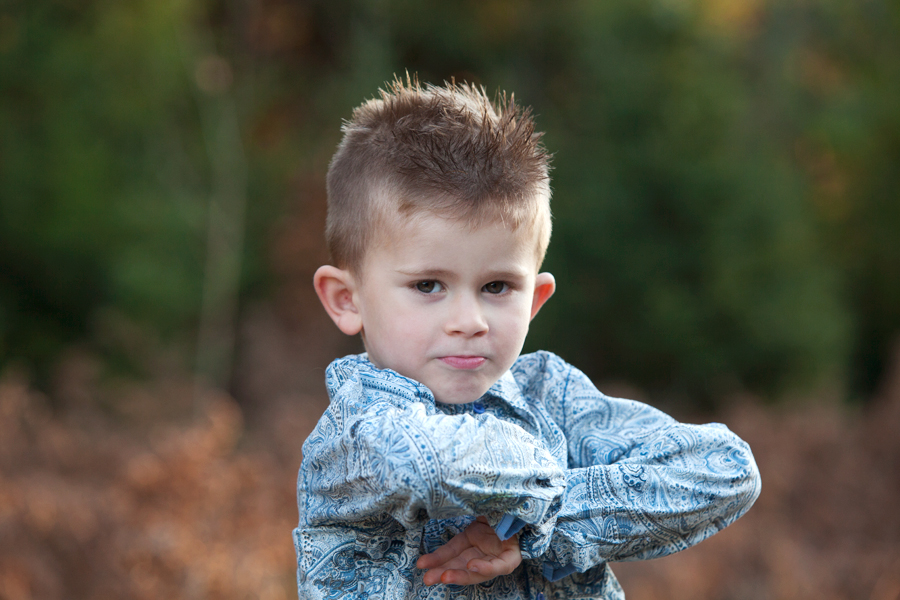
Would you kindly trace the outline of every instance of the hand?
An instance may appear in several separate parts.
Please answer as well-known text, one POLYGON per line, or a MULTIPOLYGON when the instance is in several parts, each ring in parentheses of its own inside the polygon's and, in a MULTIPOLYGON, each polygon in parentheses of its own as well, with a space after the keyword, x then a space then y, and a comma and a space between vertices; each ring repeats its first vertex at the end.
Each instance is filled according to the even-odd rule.
POLYGON ((522 561, 517 534, 502 542, 484 517, 479 517, 472 524, 434 552, 420 557, 416 566, 421 569, 425 569, 424 581, 426 585, 446 584, 467 585, 475 584, 490 580, 498 576, 512 573, 522 561))

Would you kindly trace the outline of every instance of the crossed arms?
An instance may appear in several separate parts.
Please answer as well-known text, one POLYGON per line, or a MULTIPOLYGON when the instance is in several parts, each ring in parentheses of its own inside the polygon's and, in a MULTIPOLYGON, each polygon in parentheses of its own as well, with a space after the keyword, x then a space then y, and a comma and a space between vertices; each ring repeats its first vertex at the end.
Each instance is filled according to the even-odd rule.
POLYGON ((685 425, 644 404, 604 397, 583 374, 550 353, 525 356, 529 364, 513 366, 516 379, 527 396, 543 398, 530 406, 537 415, 531 428, 489 413, 448 415, 440 412, 413 388, 384 384, 364 374, 344 380, 333 393, 347 401, 335 402, 303 450, 314 476, 306 478, 306 511, 310 524, 346 523, 388 515, 407 529, 421 528, 427 520, 469 515, 478 516, 495 531, 500 540, 517 538, 522 557, 543 562, 544 575, 552 581, 609 561, 657 557, 686 548, 716 532, 742 515, 759 494, 759 475, 748 446, 722 425, 685 425))

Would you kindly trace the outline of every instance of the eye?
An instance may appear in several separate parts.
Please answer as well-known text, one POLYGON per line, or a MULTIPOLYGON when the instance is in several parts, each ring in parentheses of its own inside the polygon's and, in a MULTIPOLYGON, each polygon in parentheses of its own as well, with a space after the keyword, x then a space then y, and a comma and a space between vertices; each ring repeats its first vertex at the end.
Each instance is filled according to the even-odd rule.
POLYGON ((486 284, 483 288, 484 291, 490 294, 500 294, 508 290, 509 288, 508 284, 504 282, 500 281, 496 281, 486 284))
POLYGON ((415 289, 420 292, 426 294, 431 294, 439 292, 442 290, 442 286, 439 282, 432 280, 428 280, 415 283, 415 289))

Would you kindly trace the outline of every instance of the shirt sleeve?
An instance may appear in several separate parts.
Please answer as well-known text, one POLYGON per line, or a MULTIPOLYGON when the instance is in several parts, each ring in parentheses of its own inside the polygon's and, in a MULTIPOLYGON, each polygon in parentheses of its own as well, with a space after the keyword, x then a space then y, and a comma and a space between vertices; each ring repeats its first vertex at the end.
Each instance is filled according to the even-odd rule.
POLYGON ((406 528, 421 526, 426 520, 467 515, 485 515, 498 532, 515 524, 539 524, 557 511, 565 485, 565 474, 544 446, 521 428, 488 415, 444 415, 418 401, 405 405, 387 402, 355 403, 351 410, 341 410, 341 403, 334 402, 304 446, 304 465, 301 469, 301 506, 310 525, 355 522, 388 514, 406 528))
POLYGON ((695 425, 680 423, 646 404, 608 397, 599 392, 584 374, 555 357, 567 369, 554 390, 562 407, 563 425, 568 442, 568 465, 565 490, 559 512, 542 527, 526 529, 521 539, 524 557, 542 559, 546 578, 556 580, 575 572, 583 572, 604 562, 656 558, 687 548, 724 528, 747 511, 760 493, 760 475, 748 445, 721 424, 695 425))

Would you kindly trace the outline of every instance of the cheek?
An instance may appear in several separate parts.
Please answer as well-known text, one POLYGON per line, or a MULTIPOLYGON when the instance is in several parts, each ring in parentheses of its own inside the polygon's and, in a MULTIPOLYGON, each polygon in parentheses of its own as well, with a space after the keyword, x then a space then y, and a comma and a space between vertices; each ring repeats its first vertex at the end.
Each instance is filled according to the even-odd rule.
POLYGON ((530 306, 516 306, 514 310, 510 310, 502 311, 498 316, 496 321, 496 333, 498 336, 513 342, 525 337, 528 330, 530 313, 530 306))
POLYGON ((381 332, 385 339, 389 339, 394 347, 401 348, 414 348, 423 344, 428 337, 429 321, 424 314, 414 311, 398 309, 389 312, 389 316, 381 322, 381 332))

